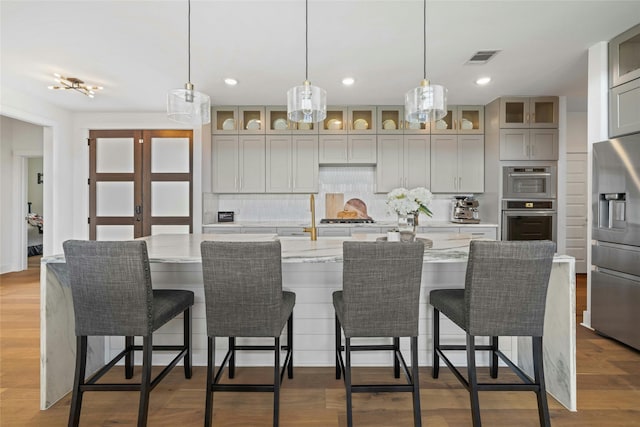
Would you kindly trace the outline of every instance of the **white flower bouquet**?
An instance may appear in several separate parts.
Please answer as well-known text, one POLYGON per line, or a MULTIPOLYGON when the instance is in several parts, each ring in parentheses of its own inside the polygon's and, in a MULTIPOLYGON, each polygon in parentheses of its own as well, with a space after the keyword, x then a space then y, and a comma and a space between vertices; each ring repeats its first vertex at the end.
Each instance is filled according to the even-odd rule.
POLYGON ((427 189, 423 187, 418 187, 410 190, 403 188, 397 188, 388 193, 386 203, 390 211, 392 211, 400 215, 406 215, 417 214, 421 212, 430 217, 432 216, 432 213, 428 207, 433 198, 433 194, 427 189))

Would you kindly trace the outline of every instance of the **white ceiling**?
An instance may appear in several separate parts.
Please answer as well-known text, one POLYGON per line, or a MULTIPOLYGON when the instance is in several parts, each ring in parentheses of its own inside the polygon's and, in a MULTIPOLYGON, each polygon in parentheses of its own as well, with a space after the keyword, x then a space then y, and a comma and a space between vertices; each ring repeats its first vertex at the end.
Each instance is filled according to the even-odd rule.
MULTIPOLYGON (((56 1, 0 0, 1 83, 72 111, 109 112, 164 111, 167 90, 183 87, 187 80, 187 0, 56 1), (47 90, 54 73, 78 78, 105 87, 93 100, 76 92, 47 90)), ((640 0, 614 1, 478 1, 427 1, 427 77, 449 89, 449 104, 486 104, 497 97, 507 95, 566 95, 570 106, 584 106, 587 93, 587 51, 590 46, 613 37, 640 22, 640 0), (475 51, 489 49, 502 51, 486 65, 464 65, 475 51), (494 81, 484 88, 474 85, 476 77, 490 75, 494 81)), ((287 89, 305 80, 305 19, 304 0, 192 0, 192 36, 191 79, 197 89, 211 96, 213 105, 285 105, 287 89), (232 76, 241 82, 235 87, 227 87, 222 79, 232 76)), ((309 78, 313 84, 328 90, 328 104, 403 104, 403 93, 419 84, 423 73, 422 37, 423 31, 422 1, 418 0, 309 0, 309 78), (357 80, 351 88, 344 87, 340 80, 349 75, 357 80)))

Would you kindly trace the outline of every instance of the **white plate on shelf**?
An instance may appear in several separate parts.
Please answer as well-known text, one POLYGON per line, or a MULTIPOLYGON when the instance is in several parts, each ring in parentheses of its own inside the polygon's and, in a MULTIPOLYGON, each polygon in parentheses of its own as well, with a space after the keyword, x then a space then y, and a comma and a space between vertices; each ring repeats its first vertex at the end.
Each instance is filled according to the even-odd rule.
POLYGON ((286 130, 288 127, 287 122, 285 119, 281 118, 277 119, 273 122, 273 129, 280 130, 286 130))
POLYGON ((224 120, 222 124, 222 129, 225 130, 234 130, 235 128, 235 121, 233 118, 229 118, 225 120, 224 120))
POLYGON ((246 130, 260 130, 261 126, 261 124, 260 120, 254 119, 252 119, 248 121, 246 126, 246 130))
POLYGON ((297 126, 298 130, 311 130, 311 123, 301 122, 299 122, 297 126))
POLYGON ((461 129, 468 130, 473 129, 473 123, 467 119, 462 119, 461 122, 461 129))
POLYGON ((368 122, 364 119, 358 119, 353 122, 354 129, 359 130, 365 130, 369 128, 368 122))
POLYGON ((442 120, 437 120, 435 124, 436 129, 447 129, 448 127, 448 125, 446 121, 442 120))
POLYGON ((408 129, 417 130, 417 129, 421 129, 420 124, 419 122, 414 122, 416 123, 410 122, 408 122, 408 129))
POLYGON ((382 125, 384 130, 394 130, 397 128, 396 125, 395 121, 391 119, 388 119, 383 121, 382 125))
POLYGON ((340 120, 334 119, 330 119, 327 123, 327 129, 330 130, 341 130, 342 128, 342 123, 340 120))

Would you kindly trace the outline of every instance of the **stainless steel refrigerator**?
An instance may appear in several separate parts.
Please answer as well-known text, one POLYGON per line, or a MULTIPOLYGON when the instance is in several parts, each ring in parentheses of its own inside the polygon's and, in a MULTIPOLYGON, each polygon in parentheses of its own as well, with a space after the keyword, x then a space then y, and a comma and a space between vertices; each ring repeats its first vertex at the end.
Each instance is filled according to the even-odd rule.
POLYGON ((593 267, 591 285, 591 326, 600 333, 640 350, 640 133, 593 144, 593 200, 592 261, 593 267))

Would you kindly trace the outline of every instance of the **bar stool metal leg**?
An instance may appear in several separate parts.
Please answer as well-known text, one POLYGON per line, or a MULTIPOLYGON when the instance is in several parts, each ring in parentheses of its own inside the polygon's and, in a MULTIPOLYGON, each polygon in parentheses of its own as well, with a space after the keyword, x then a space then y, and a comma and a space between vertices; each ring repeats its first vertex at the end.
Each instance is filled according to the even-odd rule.
POLYGON ((344 376, 346 391, 346 397, 347 419, 347 427, 353 427, 352 410, 352 393, 351 370, 351 343, 349 337, 345 337, 345 367, 344 376))
POLYGON ((81 386, 84 385, 84 380, 86 372, 87 339, 86 336, 77 336, 76 357, 76 364, 74 380, 73 393, 70 411, 70 416, 68 426, 71 427, 76 427, 79 425, 79 421, 83 395, 83 391, 81 390, 81 386))
POLYGON ((235 367, 236 345, 236 338, 234 337, 229 337, 228 341, 229 345, 230 359, 229 357, 228 368, 228 378, 233 379, 235 375, 235 367))
POLYGON ((184 345, 187 350, 184 357, 184 366, 185 378, 190 379, 192 376, 192 342, 191 338, 192 318, 192 312, 190 307, 185 310, 183 314, 184 318, 183 328, 184 340, 184 345))
POLYGON ((138 421, 138 427, 145 427, 147 423, 149 401, 149 397, 151 386, 152 355, 152 335, 143 337, 143 357, 142 378, 140 388, 140 397, 138 421))
POLYGON ((532 337, 533 351, 534 375, 535 382, 538 384, 539 388, 536 392, 538 404, 538 408, 540 423, 541 427, 549 427, 551 426, 548 406, 543 366, 543 337, 532 337))
POLYGON ((342 368, 340 363, 340 359, 339 355, 342 350, 342 343, 341 326, 337 315, 335 315, 335 364, 336 370, 335 375, 336 379, 341 379, 342 368))
POLYGON ((207 386, 205 402, 205 427, 210 427, 212 423, 213 401, 213 394, 212 387, 215 369, 214 359, 215 351, 215 338, 208 337, 207 366, 207 373, 206 382, 207 386))
POLYGON ((412 380, 413 390, 414 423, 414 427, 421 427, 421 412, 420 399, 419 376, 418 353, 418 344, 417 337, 411 337, 412 380))
POLYGON ((281 383, 280 378, 280 338, 275 336, 274 341, 274 385, 273 390, 274 394, 273 403, 273 426, 276 427, 279 425, 279 408, 280 386, 281 383))
POLYGON ((475 357, 475 337, 467 333, 466 335, 467 347, 468 384, 470 396, 470 402, 471 406, 473 427, 481 427, 481 423, 479 403, 478 386, 475 357))
POLYGON ((400 363, 399 359, 400 343, 400 338, 398 337, 393 337, 393 341, 394 353, 393 352, 394 360, 394 377, 396 378, 400 378, 400 363))
POLYGON ((490 357, 490 375, 493 379, 498 377, 498 336, 491 336, 490 339, 491 352, 490 357))
POLYGON ((433 348, 432 371, 432 378, 438 378, 439 374, 439 357, 438 353, 440 344, 439 341, 440 336, 439 321, 439 317, 440 311, 434 308, 433 311, 433 348))
POLYGON ((289 318, 287 322, 287 344, 289 352, 290 352, 289 356, 289 360, 287 368, 288 378, 293 380, 293 350, 292 352, 293 346, 293 312, 289 318))
POLYGON ((125 358, 125 378, 130 380, 133 376, 134 368, 134 336, 125 336, 125 351, 127 351, 125 358))

